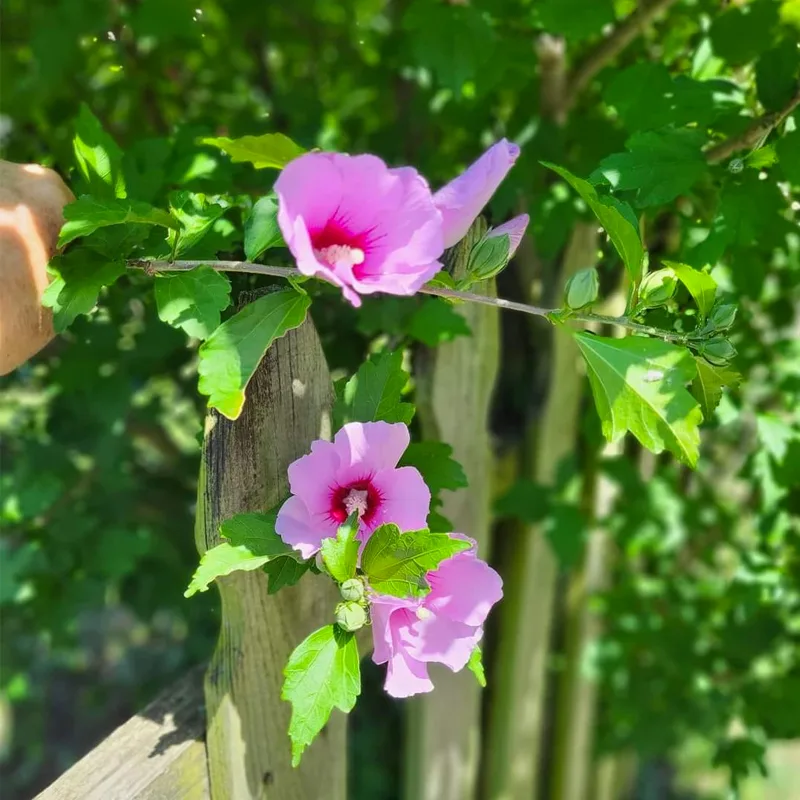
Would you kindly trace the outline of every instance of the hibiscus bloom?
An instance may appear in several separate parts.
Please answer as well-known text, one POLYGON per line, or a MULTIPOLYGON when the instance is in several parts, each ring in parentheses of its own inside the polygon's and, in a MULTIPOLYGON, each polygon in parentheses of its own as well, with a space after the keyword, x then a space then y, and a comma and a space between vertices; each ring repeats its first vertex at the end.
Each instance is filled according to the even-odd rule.
MULTIPOLYGON (((471 540, 473 546, 443 562, 426 576, 432 590, 422 599, 403 599, 381 595, 370 596, 374 648, 373 661, 377 664, 387 663, 386 692, 395 697, 405 697, 431 691, 434 687, 428 675, 428 664, 434 662, 443 664, 455 672, 460 671, 468 662, 472 652, 483 636, 483 625, 491 607, 502 598, 502 581, 498 573, 477 557, 475 542, 471 540)), ((466 539, 461 534, 451 534, 466 539)))
POLYGON ((345 297, 355 306, 361 305, 360 295, 380 292, 398 295, 414 295, 440 268, 443 251, 462 238, 517 158, 520 148, 501 139, 459 177, 433 195, 425 179, 412 167, 390 168, 377 156, 330 153, 307 153, 290 162, 279 175, 274 187, 279 200, 278 222, 284 238, 297 263, 300 273, 319 276, 340 287, 345 297))
POLYGON ((364 542, 379 525, 391 522, 406 530, 418 530, 426 528, 431 495, 419 471, 412 467, 396 467, 410 440, 408 428, 402 423, 380 422, 348 423, 339 430, 332 442, 319 440, 312 443, 311 452, 292 463, 288 469, 291 495, 282 506, 277 516, 275 530, 281 538, 308 559, 318 551, 324 538, 335 537, 338 527, 355 511, 360 519, 358 538, 364 542))

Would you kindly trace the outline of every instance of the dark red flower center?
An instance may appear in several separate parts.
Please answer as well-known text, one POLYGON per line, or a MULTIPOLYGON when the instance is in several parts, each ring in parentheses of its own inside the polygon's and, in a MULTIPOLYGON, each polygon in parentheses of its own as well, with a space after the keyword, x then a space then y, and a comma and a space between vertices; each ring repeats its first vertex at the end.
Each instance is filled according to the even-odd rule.
POLYGON ((381 501, 381 495, 367 478, 342 487, 336 487, 331 493, 330 514, 331 518, 338 524, 343 524, 351 513, 357 512, 365 524, 369 525, 378 509, 381 501))

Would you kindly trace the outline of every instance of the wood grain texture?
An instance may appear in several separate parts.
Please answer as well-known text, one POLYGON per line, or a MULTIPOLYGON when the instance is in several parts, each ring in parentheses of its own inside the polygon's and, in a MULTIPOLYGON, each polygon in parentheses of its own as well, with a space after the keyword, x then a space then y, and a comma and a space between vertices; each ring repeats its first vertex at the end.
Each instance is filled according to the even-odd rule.
MULTIPOLYGON (((540 764, 546 732, 544 726, 546 694, 550 677, 547 668, 558 575, 558 563, 539 525, 507 532, 514 536, 513 551, 518 554, 505 578, 505 599, 501 605, 498 647, 492 679, 496 697, 490 711, 488 736, 484 744, 486 763, 484 796, 489 800, 532 800, 538 797, 540 764)), ((578 414, 585 383, 575 340, 565 331, 555 331, 548 394, 543 413, 534 426, 530 443, 531 479, 544 486, 554 484, 560 463, 575 450, 578 431, 578 414)), ((596 262, 598 236, 596 223, 578 222, 573 229, 562 266, 559 284, 563 286, 573 273, 596 262)))
MULTIPOLYGON (((481 556, 487 557, 490 545, 492 456, 489 429, 489 410, 498 369, 499 349, 499 310, 491 307, 466 303, 455 308, 469 323, 472 334, 418 353, 416 369, 418 414, 424 438, 444 441, 453 447, 453 457, 463 465, 470 488, 444 493, 442 513, 454 524, 456 530, 477 539, 481 556)), ((430 673, 436 688, 434 693, 409 700, 405 797, 409 800, 468 800, 475 797, 480 753, 481 691, 472 673, 466 670, 456 674, 438 665, 431 665, 430 673)), ((486 224, 478 220, 462 242, 451 251, 448 265, 456 279, 464 273, 470 248, 485 232, 486 224)), ((496 296, 494 280, 477 286, 475 291, 496 296)))
POLYGON ((205 723, 202 680, 203 668, 194 670, 160 696, 141 712, 120 727, 38 796, 35 800, 206 800, 210 797, 205 746, 203 739, 205 723))
MULTIPOLYGON (((291 652, 309 632, 331 621, 337 596, 333 583, 308 573, 298 585, 268 596, 266 576, 260 572, 240 572, 218 580, 223 612, 221 635, 204 683, 208 716, 207 736, 212 799, 217 800, 344 800, 346 793, 346 717, 335 710, 330 722, 304 756, 300 768, 292 770, 288 729, 290 705, 280 699, 282 671, 291 652)), ((310 320, 272 345, 250 384, 242 417, 232 423, 214 412, 208 415, 202 460, 196 537, 200 551, 217 544, 219 523, 239 512, 268 510, 288 495, 287 465, 308 451, 313 439, 330 438, 331 379, 316 331, 310 320)))

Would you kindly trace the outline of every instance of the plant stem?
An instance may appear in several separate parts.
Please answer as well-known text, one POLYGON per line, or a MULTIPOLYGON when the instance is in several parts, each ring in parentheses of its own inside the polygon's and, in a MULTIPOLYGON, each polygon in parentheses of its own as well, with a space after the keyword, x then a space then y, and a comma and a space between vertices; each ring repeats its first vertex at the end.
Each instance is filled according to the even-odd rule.
MULTIPOLYGON (((188 271, 201 266, 206 266, 218 271, 257 274, 287 278, 303 276, 296 268, 272 266, 240 261, 166 261, 133 260, 126 262, 129 268, 142 269, 149 274, 172 271, 188 271)), ((426 286, 422 287, 419 291, 424 294, 482 304, 546 318, 552 322, 551 315, 563 313, 562 309, 540 307, 495 297, 441 287, 426 286)), ((687 335, 637 323, 624 316, 615 317, 588 312, 584 313, 572 313, 564 317, 564 321, 609 324, 664 340, 685 345, 687 341, 687 335)))

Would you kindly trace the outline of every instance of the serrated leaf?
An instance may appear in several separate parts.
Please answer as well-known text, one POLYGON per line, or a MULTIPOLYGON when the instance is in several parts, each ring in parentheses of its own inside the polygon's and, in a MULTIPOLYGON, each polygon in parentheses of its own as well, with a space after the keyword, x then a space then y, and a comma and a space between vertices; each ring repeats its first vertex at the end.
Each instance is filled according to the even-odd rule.
POLYGON ((244 225, 244 249, 247 260, 252 261, 256 259, 268 249, 283 245, 283 237, 277 221, 278 203, 272 195, 260 198, 255 204, 244 225))
POLYGON ((359 515, 355 512, 338 528, 336 538, 329 538, 323 539, 321 547, 322 559, 330 575, 339 583, 355 577, 360 543, 356 538, 359 526, 359 515))
POLYGON ((478 684, 483 688, 487 687, 482 658, 482 650, 480 646, 476 645, 471 654, 467 665, 468 669, 474 674, 478 684))
POLYGON ((235 139, 231 139, 227 137, 209 137, 201 139, 201 143, 219 148, 229 155, 234 163, 250 162, 256 169, 267 168, 274 168, 281 169, 295 158, 303 154, 306 151, 282 133, 271 133, 258 136, 246 136, 235 139))
POLYGON ((773 414, 757 414, 757 422, 758 438, 767 452, 771 455, 779 465, 784 461, 790 443, 800 435, 794 428, 785 421, 773 414))
POLYGON ((173 229, 179 229, 179 223, 167 212, 143 202, 124 199, 105 199, 88 196, 84 196, 65 206, 63 211, 65 222, 59 235, 58 246, 60 248, 79 237, 86 236, 105 226, 129 223, 157 225, 173 229))
POLYGON ((270 293, 249 304, 217 328, 199 349, 199 392, 209 397, 208 405, 230 419, 238 419, 245 401, 245 389, 270 345, 288 331, 301 325, 305 319, 310 303, 310 296, 297 293, 294 289, 270 293))
POLYGON ((352 633, 346 633, 333 624, 313 632, 293 651, 284 670, 284 682, 280 697, 292 704, 292 713, 288 731, 292 744, 292 764, 296 767, 300 762, 303 753, 326 724, 333 709, 337 708, 346 713, 351 711, 361 690, 359 653, 355 638, 352 633))
POLYGON ((77 164, 91 194, 103 198, 125 198, 126 190, 122 167, 123 154, 114 140, 103 128, 100 122, 92 113, 86 104, 82 103, 77 121, 73 147, 77 164))
POLYGON ((705 319, 713 307, 715 301, 717 285, 715 281, 708 273, 695 269, 689 265, 668 261, 663 261, 664 266, 672 269, 678 279, 686 288, 694 299, 702 318, 705 319))
POLYGON ((688 350, 659 340, 634 337, 620 339, 595 336, 586 332, 575 332, 575 338, 586 363, 595 402, 602 424, 603 433, 609 441, 618 440, 626 431, 630 431, 645 447, 657 454, 668 448, 680 460, 692 466, 696 464, 699 452, 699 425, 703 419, 700 407, 684 386, 696 376, 695 362, 688 350))
POLYGON ((205 592, 216 578, 228 575, 236 571, 252 571, 260 568, 270 560, 270 556, 256 556, 244 545, 236 547, 229 543, 225 542, 209 550, 204 553, 187 589, 184 593, 184 597, 190 597, 199 592, 205 592))
POLYGON ((399 351, 385 352, 371 356, 342 387, 337 402, 337 416, 342 423, 353 421, 365 422, 378 421, 410 423, 415 411, 413 404, 401 402, 401 394, 408 380, 408 374, 402 367, 403 353, 399 351))
POLYGON ((155 295, 159 318, 171 326, 182 329, 190 336, 200 339, 207 339, 220 323, 220 312, 230 305, 230 282, 225 276, 210 267, 202 266, 190 271, 182 272, 168 272, 155 277, 155 295))
MULTIPOLYGON (((187 252, 197 245, 209 232, 216 221, 225 211, 224 207, 207 199, 205 195, 182 190, 170 194, 169 198, 171 213, 180 224, 179 230, 170 231, 168 241, 170 253, 175 257, 187 252)), ((217 254, 211 253, 212 257, 217 254)))
POLYGON ((438 298, 424 298, 419 308, 415 310, 408 321, 406 331, 410 337, 430 347, 434 347, 444 342, 452 341, 458 337, 471 335, 471 330, 466 320, 450 303, 438 298))
POLYGON ((723 387, 738 385, 741 380, 741 375, 735 371, 725 367, 714 366, 701 357, 695 357, 697 376, 692 383, 691 387, 692 393, 699 403, 705 420, 709 421, 721 399, 723 387))
POLYGON ((55 257, 48 266, 48 272, 54 277, 42 295, 42 305, 52 309, 54 314, 54 328, 57 333, 61 333, 81 314, 89 314, 95 307, 100 292, 104 287, 112 285, 125 271, 124 263, 111 260, 91 250, 80 248, 63 255, 55 257))
POLYGON ((707 138, 699 131, 680 129, 678 130, 637 132, 625 142, 628 153, 618 153, 605 158, 590 179, 594 181, 604 180, 617 191, 636 190, 636 205, 643 207, 666 204, 679 195, 687 192, 709 167, 701 149, 707 138))
POLYGON ((641 279, 644 252, 635 215, 630 207, 612 197, 599 197, 595 189, 590 183, 571 174, 568 170, 546 162, 542 162, 544 166, 554 171, 575 189, 600 222, 623 261, 632 281, 637 282, 641 279))
POLYGON ((264 565, 264 570, 268 577, 268 594, 273 594, 283 588, 295 585, 311 567, 313 559, 305 561, 297 561, 293 556, 281 556, 271 560, 264 565))
POLYGON ((432 533, 427 530, 402 533, 395 524, 385 524, 377 528, 370 537, 362 553, 361 567, 372 589, 378 593, 403 598, 424 596, 431 590, 425 576, 428 572, 436 569, 441 562, 470 547, 470 542, 454 538, 446 533, 432 533))
POLYGON ((438 494, 442 489, 454 490, 468 486, 468 482, 462 466, 452 456, 453 448, 444 442, 430 441, 410 443, 399 463, 399 466, 411 466, 416 468, 421 474, 432 494, 438 494))

